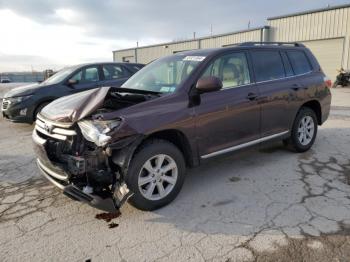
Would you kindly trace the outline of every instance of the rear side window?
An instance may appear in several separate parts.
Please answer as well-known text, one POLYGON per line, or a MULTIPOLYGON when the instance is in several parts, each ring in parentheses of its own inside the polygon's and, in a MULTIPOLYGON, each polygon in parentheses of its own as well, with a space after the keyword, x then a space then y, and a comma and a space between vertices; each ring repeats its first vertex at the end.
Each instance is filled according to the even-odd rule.
POLYGON ((307 73, 311 71, 312 71, 312 69, 309 61, 304 52, 300 51, 288 51, 287 53, 292 65, 294 71, 296 75, 307 73))
POLYGON ((143 66, 139 65, 133 65, 131 66, 135 71, 139 71, 143 66))
POLYGON ((127 76, 127 74, 122 66, 116 65, 106 64, 108 65, 103 65, 103 69, 105 80, 113 80, 123 78, 127 76))
POLYGON ((285 77, 285 73, 283 64, 281 56, 279 52, 280 51, 253 51, 252 54, 252 59, 255 73, 256 79, 257 82, 273 80, 278 79, 285 77))
POLYGON ((294 73, 292 67, 288 58, 285 52, 283 52, 281 53, 285 69, 286 75, 287 77, 294 76, 294 73))

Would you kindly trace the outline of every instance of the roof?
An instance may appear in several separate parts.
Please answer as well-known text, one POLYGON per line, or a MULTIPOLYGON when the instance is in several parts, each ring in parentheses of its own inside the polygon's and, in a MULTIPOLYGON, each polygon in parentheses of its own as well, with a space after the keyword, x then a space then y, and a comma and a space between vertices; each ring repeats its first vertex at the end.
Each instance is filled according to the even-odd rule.
POLYGON ((274 20, 284 18, 309 14, 320 12, 322 12, 339 9, 348 8, 350 7, 350 4, 346 4, 342 5, 332 6, 329 7, 316 9, 300 12, 293 13, 284 15, 267 18, 267 20, 274 20))
POLYGON ((233 45, 232 46, 220 47, 216 48, 198 49, 190 50, 179 52, 169 56, 179 55, 198 56, 207 56, 212 54, 224 52, 230 50, 240 50, 245 49, 243 50, 252 49, 296 49, 305 48, 305 46, 299 43, 290 43, 268 42, 245 42, 245 43, 233 45))
POLYGON ((209 36, 202 37, 193 39, 191 39, 180 41, 167 42, 158 44, 142 46, 141 47, 137 47, 122 49, 115 50, 112 52, 127 51, 144 48, 162 46, 171 45, 180 43, 184 43, 189 42, 201 40, 214 38, 236 34, 254 31, 259 30, 261 30, 265 28, 267 28, 270 26, 265 26, 261 27, 257 27, 245 30, 242 30, 236 31, 220 34, 209 36))
POLYGON ((68 68, 72 68, 77 67, 75 68, 86 66, 95 65, 112 64, 129 65, 145 65, 141 63, 137 63, 121 62, 116 62, 110 61, 108 62, 93 62, 77 64, 69 66, 66 67, 68 68))

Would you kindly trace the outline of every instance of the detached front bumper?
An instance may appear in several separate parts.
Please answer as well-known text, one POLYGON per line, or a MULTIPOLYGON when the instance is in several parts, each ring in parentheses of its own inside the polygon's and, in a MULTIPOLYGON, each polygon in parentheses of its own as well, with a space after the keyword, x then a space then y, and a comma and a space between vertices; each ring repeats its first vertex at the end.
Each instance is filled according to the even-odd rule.
POLYGON ((84 192, 79 188, 70 182, 70 175, 68 174, 62 169, 57 165, 49 160, 46 153, 45 146, 46 140, 42 138, 38 135, 36 130, 34 129, 32 137, 33 139, 34 149, 38 157, 37 162, 38 167, 44 177, 50 181, 53 185, 62 190, 64 194, 74 200, 80 201, 88 204, 91 206, 104 211, 113 213, 118 211, 120 207, 125 201, 125 195, 123 195, 121 200, 115 199, 111 196, 107 197, 103 197, 93 194, 88 194, 84 192))

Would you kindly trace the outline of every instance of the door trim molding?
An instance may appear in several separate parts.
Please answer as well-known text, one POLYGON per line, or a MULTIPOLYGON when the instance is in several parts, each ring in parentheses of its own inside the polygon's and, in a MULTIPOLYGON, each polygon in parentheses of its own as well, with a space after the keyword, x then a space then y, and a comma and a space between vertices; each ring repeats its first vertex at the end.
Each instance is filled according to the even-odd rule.
POLYGON ((268 136, 255 140, 253 140, 249 142, 238 145, 224 149, 208 154, 201 156, 201 159, 205 159, 209 158, 223 154, 241 149, 254 145, 270 140, 276 138, 280 137, 289 133, 290 132, 289 130, 283 132, 268 136))

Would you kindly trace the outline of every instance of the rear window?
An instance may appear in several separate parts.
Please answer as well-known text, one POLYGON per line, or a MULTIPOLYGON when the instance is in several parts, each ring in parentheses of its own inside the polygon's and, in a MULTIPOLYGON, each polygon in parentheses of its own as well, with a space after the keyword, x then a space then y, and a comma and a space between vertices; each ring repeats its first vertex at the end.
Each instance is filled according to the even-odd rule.
POLYGON ((307 73, 311 71, 312 71, 312 69, 309 61, 304 52, 300 51, 288 51, 287 53, 294 71, 296 75, 307 73))
POLYGON ((253 63, 256 79, 257 82, 266 81, 277 79, 279 79, 285 77, 285 73, 283 64, 281 56, 279 52, 280 51, 253 51, 252 53, 252 57, 253 63))

